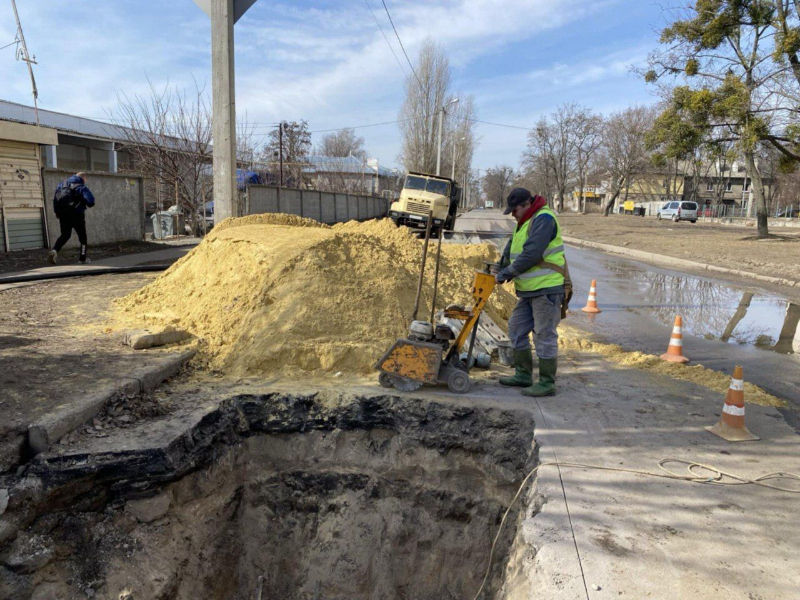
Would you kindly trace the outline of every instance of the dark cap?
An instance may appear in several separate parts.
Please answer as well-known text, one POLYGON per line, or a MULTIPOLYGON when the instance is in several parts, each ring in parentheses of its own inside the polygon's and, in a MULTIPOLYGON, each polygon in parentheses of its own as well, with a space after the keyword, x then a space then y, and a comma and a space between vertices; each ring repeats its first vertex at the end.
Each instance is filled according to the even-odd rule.
POLYGON ((531 200, 532 196, 530 191, 524 188, 519 187, 513 189, 507 197, 507 206, 503 214, 507 215, 511 213, 514 208, 527 201, 531 200))

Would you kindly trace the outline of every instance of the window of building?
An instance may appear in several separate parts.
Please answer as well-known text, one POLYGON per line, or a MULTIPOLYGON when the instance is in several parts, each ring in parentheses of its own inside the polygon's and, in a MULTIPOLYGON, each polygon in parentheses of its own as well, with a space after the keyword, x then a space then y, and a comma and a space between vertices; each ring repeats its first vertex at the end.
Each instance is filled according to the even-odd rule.
POLYGON ((706 191, 713 191, 714 189, 714 187, 713 182, 707 182, 706 187, 706 191))
POLYGON ((732 189, 732 183, 730 180, 726 183, 725 190, 726 192, 730 192, 732 189))
POLYGON ((57 146, 56 150, 57 160, 57 164, 60 169, 77 172, 85 170, 89 170, 89 165, 87 148, 85 147, 62 143, 57 146))
POLYGON ((750 181, 749 179, 745 179, 744 186, 744 190, 745 192, 749 191, 750 187, 750 181))

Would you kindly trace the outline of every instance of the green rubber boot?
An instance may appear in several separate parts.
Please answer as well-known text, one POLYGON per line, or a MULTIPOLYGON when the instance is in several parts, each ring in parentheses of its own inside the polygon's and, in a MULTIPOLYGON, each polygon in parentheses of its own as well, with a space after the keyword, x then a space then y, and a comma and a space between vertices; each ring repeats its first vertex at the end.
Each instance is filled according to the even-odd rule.
POLYGON ((557 358, 549 359, 543 359, 539 358, 539 380, 536 384, 522 390, 522 394, 526 396, 539 397, 554 395, 556 391, 555 382, 557 367, 557 358))
POLYGON ((515 374, 510 377, 500 377, 499 383, 505 386, 528 387, 533 384, 532 376, 533 364, 532 349, 524 350, 513 350, 513 358, 515 370, 515 374))

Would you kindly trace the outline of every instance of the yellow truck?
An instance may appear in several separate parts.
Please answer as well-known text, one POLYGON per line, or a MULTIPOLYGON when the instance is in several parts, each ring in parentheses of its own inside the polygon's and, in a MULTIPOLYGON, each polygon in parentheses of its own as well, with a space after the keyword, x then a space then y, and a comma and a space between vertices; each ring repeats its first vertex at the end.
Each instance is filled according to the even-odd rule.
POLYGON ((409 172, 406 176, 399 198, 390 205, 389 216, 398 226, 405 226, 426 229, 429 213, 431 210, 433 219, 431 226, 432 236, 441 229, 452 231, 455 224, 461 191, 457 183, 449 178, 414 172, 409 172))

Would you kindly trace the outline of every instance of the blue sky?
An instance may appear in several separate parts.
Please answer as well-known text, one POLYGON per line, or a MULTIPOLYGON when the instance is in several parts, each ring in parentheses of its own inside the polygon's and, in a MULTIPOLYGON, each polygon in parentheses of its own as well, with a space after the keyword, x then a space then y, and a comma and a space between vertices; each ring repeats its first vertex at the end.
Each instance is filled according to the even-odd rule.
MULTIPOLYGON (((628 70, 654 48, 665 17, 659 5, 647 0, 386 0, 402 40, 412 60, 425 37, 435 37, 448 51, 453 72, 453 89, 475 95, 479 119, 527 127, 562 103, 573 101, 606 113, 629 105, 654 102, 652 90, 628 70)), ((258 0, 236 26, 236 113, 257 124, 257 133, 263 136, 276 121, 307 119, 312 131, 396 120, 403 95, 404 76, 363 0, 318 1, 258 0)), ((132 0, 16 0, 29 49, 39 62, 35 68, 41 107, 91 117, 105 117, 115 106, 117 93, 147 93, 147 77, 159 88, 170 83, 193 88, 193 78, 210 89, 210 26, 207 18, 190 0, 154 1, 132 0)), ((516 167, 526 142, 526 131, 479 124, 480 141, 473 166, 483 169, 502 162, 516 167)), ((31 104, 30 87, 24 64, 15 60, 13 46, 0 50, 0 98, 31 104)), ((396 124, 356 130, 365 139, 368 152, 387 165, 395 165, 401 141, 396 124)), ((15 28, 10 3, 0 2, 0 47, 14 40, 15 28)), ((399 57, 404 60, 380 0, 368 0, 399 57)))

